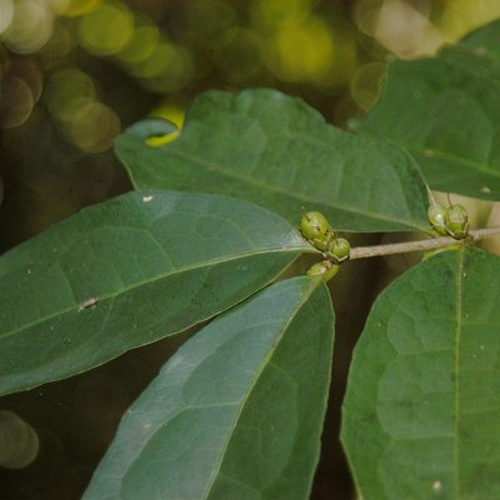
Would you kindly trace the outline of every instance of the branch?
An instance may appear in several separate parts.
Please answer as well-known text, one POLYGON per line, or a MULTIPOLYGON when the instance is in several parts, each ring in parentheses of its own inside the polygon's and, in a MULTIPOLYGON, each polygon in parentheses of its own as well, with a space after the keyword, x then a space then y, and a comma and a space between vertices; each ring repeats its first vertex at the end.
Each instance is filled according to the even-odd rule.
POLYGON ((439 237, 430 239, 415 241, 365 247, 357 247, 350 250, 350 260, 365 258, 405 253, 421 251, 428 251, 433 249, 442 248, 455 245, 465 245, 495 235, 500 235, 500 227, 492 227, 469 231, 468 237, 462 240, 458 240, 451 237, 439 237))

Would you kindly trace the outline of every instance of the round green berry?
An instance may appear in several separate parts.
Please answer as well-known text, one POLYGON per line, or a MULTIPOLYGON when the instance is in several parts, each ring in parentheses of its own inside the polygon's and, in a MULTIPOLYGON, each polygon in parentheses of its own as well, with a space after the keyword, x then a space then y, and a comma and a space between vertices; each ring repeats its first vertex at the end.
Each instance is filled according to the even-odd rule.
POLYGON ((305 213, 301 221, 301 231, 305 238, 309 240, 311 244, 321 251, 327 251, 331 242, 335 237, 335 233, 325 216, 321 213, 316 211, 305 213))
POLYGON ((307 272, 307 275, 313 276, 317 276, 322 275, 331 269, 332 264, 330 261, 326 260, 325 261, 319 262, 312 265, 307 272))
POLYGON ((329 228, 325 234, 320 237, 316 238, 314 238, 311 242, 315 247, 316 248, 324 252, 328 250, 331 244, 335 237, 335 233, 334 233, 333 229, 329 228))
POLYGON ((301 220, 301 232, 307 239, 312 240, 323 237, 327 233, 330 228, 329 222, 322 213, 315 211, 305 213, 301 220))
POLYGON ((327 281, 331 279, 339 272, 340 266, 337 265, 328 260, 325 260, 318 263, 312 265, 307 272, 307 275, 312 276, 320 276, 327 281))
POLYGON ((341 238, 335 238, 331 243, 328 251, 329 253, 329 257, 336 263, 340 263, 348 259, 350 255, 350 244, 347 239, 341 238))
POLYGON ((428 219, 434 228, 439 234, 443 235, 447 235, 446 222, 446 215, 447 209, 439 204, 435 204, 430 206, 427 213, 428 219))
POLYGON ((445 216, 445 226, 447 231, 449 235, 457 239, 462 239, 466 237, 468 233, 469 227, 468 216, 466 208, 462 205, 458 204, 459 205, 454 205, 447 210, 445 216))

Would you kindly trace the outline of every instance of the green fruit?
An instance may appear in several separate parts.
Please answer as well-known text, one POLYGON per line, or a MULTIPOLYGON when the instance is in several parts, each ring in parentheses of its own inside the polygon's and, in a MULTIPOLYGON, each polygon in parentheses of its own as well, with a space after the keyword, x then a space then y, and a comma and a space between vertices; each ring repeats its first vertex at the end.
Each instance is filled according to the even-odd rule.
POLYGON ((458 239, 462 239, 466 237, 468 233, 469 227, 468 216, 466 208, 462 205, 454 205, 447 210, 445 216, 445 226, 448 234, 454 238, 458 239))
POLYGON ((307 275, 313 276, 317 276, 321 275, 325 273, 331 269, 332 264, 330 261, 326 260, 312 265, 307 272, 307 275))
POLYGON ((334 233, 333 229, 329 228, 329 229, 322 237, 311 240, 311 243, 318 249, 324 252, 328 250, 331 244, 335 237, 335 233, 334 233))
POLYGON ((346 239, 342 238, 335 238, 331 243, 328 251, 329 253, 329 257, 336 263, 340 263, 348 259, 350 255, 350 243, 346 239))
POLYGON ((305 213, 301 220, 301 231, 305 238, 309 240, 316 248, 322 251, 328 250, 331 242, 335 236, 334 230, 333 230, 325 216, 318 211, 305 213))
POLYGON ((446 217, 447 209, 439 204, 435 204, 430 206, 427 213, 428 219, 434 228, 439 234, 443 235, 447 235, 446 222, 446 217))
POLYGON ((327 233, 330 228, 330 224, 326 218, 322 213, 315 211, 311 211, 313 212, 308 212, 302 217, 301 222, 301 232, 307 239, 312 240, 323 237, 327 233))
POLYGON ((307 272, 307 275, 312 276, 320 276, 326 281, 331 279, 339 272, 340 266, 334 264, 328 260, 323 261, 315 264, 311 266, 307 272))

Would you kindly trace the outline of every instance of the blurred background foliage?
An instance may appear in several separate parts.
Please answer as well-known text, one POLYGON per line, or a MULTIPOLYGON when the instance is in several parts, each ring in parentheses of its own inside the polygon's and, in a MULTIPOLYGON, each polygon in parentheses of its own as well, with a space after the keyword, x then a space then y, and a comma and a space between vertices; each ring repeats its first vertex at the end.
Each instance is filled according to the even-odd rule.
MULTIPOLYGON (((165 116, 181 126, 187 105, 202 91, 214 88, 232 90, 260 86, 273 87, 303 98, 339 127, 370 108, 376 99, 388 56, 411 58, 433 54, 443 45, 500 16, 499 0, 67 0, 0 0, 0 201, 0 251, 5 251, 84 206, 106 199, 132 187, 112 153, 113 139, 128 125, 148 115, 165 116)), ((38 427, 42 449, 35 465, 12 474, 0 469, 0 498, 5 499, 78 498, 111 437, 120 415, 150 379, 177 342, 169 341, 163 351, 154 346, 120 358, 119 362, 73 380, 2 399, 2 407, 16 410, 38 427)), ((348 498, 352 489, 338 446, 320 467, 314 498, 348 498)), ((335 303, 360 318, 357 330, 363 327, 358 308, 344 294, 335 303)), ((362 284, 350 277, 349 289, 366 288, 366 275, 362 284)), ((339 403, 330 418, 337 420, 342 390, 332 398, 339 403)), ((336 361, 347 372, 349 354, 336 361)), ((357 297, 369 305, 370 297, 357 297)))
POLYGON ((2 251, 88 204, 99 201, 128 188, 126 179, 110 153, 113 139, 124 127, 148 114, 163 115, 180 124, 186 107, 196 94, 209 88, 237 89, 255 86, 271 86, 301 97, 323 112, 329 121, 342 125, 349 118, 369 108, 375 100, 388 53, 407 58, 434 53, 438 47, 499 16, 500 5, 497 0, 133 0, 0 0, 1 160, 4 201, 0 215, 1 247, 2 251))

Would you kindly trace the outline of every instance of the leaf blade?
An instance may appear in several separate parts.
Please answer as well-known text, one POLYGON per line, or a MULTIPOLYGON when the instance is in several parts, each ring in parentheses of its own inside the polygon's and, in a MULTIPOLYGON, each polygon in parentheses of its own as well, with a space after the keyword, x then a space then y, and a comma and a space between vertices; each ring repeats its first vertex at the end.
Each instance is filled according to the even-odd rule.
POLYGON ((378 299, 367 322, 363 335, 356 348, 343 410, 342 439, 351 463, 360 493, 365 497, 404 498, 428 498, 433 495, 451 498, 494 497, 500 487, 497 472, 500 461, 500 432, 492 424, 500 408, 500 400, 496 394, 500 386, 500 379, 495 364, 500 355, 500 344, 497 333, 500 323, 498 286, 495 277, 500 276, 500 259, 478 249, 471 248, 464 251, 448 252, 420 264, 395 281, 378 299))
POLYGON ((135 186, 141 188, 163 187, 188 191, 200 191, 224 194, 248 200, 277 212, 292 221, 298 211, 317 209, 329 216, 337 229, 347 231, 365 231, 428 230, 426 211, 428 202, 425 183, 413 160, 397 147, 385 141, 356 137, 326 124, 321 115, 300 101, 271 90, 251 90, 235 95, 214 90, 201 95, 189 110, 185 127, 177 140, 161 147, 150 147, 144 139, 150 126, 149 121, 139 122, 123 133, 116 141, 115 149, 118 156, 127 168, 135 186))
POLYGON ((369 134, 386 137, 408 150, 417 161, 432 189, 492 200, 500 200, 500 129, 497 118, 500 111, 500 72, 498 47, 496 41, 500 35, 500 23, 496 22, 476 31, 454 46, 443 49, 437 57, 407 61, 397 60, 390 63, 379 100, 368 114, 355 125, 355 129, 369 134))
POLYGON ((218 318, 183 346, 128 412, 109 451, 97 471, 85 495, 84 499, 143 498, 272 498, 307 498, 319 450, 319 441, 329 384, 333 338, 333 312, 328 292, 324 284, 307 277, 299 277, 273 285, 235 310, 218 318), (127 445, 133 438, 134 446, 127 445))
POLYGON ((259 207, 223 197, 163 192, 130 193, 88 209, 6 254, 0 260, 0 393, 20 390, 81 372, 115 357, 129 349, 181 331, 234 305, 264 286, 281 272, 302 252, 313 250, 286 221, 259 207))

